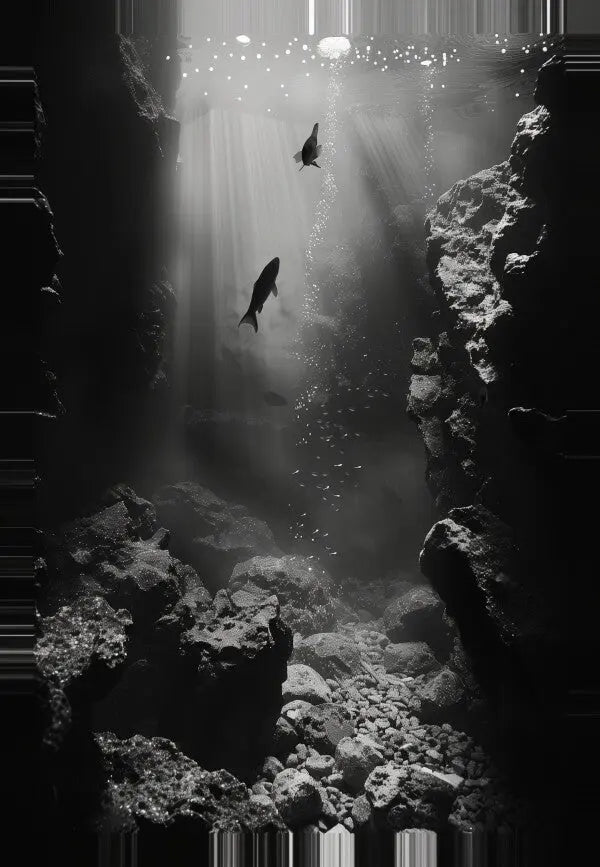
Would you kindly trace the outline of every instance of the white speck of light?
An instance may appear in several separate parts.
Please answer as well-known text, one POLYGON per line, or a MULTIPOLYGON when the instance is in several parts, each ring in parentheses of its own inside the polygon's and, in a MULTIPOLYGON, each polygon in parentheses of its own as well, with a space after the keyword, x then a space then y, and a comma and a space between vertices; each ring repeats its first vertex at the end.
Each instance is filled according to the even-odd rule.
POLYGON ((515 92, 515 96, 518 97, 521 95, 517 92, 516 94, 515 92))
POLYGON ((170 60, 170 55, 167 55, 166 58, 167 61, 170 60))
POLYGON ((207 42, 210 42, 211 40, 210 36, 209 38, 208 36, 206 39, 207 42))
POLYGON ((188 77, 188 73, 186 72, 183 73, 183 78, 187 78, 188 77))
POLYGON ((231 75, 228 75, 227 78, 227 80, 231 80, 232 76, 231 78, 231 75))
POLYGON ((212 67, 209 67, 209 71, 211 72, 214 71, 214 67, 210 66, 212 67))
POLYGON ((262 54, 261 53, 257 53, 256 57, 260 60, 262 58, 262 54))
POLYGON ((208 92, 204 92, 204 96, 208 96, 208 92))
POLYGON ((502 48, 501 51, 501 53, 505 54, 506 53, 506 49, 504 48, 502 48))
POLYGON ((244 88, 247 89, 248 89, 248 84, 244 84, 244 88))
POLYGON ((287 54, 285 55, 289 55, 291 53, 290 50, 291 49, 286 49, 285 53, 287 54))
POLYGON ((267 66, 266 71, 269 72, 271 71, 269 66, 268 68, 267 66))
POLYGON ((236 40, 242 44, 249 44, 251 40, 250 39, 247 35, 241 34, 236 37, 236 40))
POLYGON ((199 72, 199 68, 196 68, 195 71, 197 73, 199 72))
POLYGON ((193 46, 192 44, 189 44, 189 47, 190 49, 194 47, 193 46))
POLYGON ((241 58, 239 58, 243 61, 245 61, 246 57, 245 55, 241 55, 241 58))

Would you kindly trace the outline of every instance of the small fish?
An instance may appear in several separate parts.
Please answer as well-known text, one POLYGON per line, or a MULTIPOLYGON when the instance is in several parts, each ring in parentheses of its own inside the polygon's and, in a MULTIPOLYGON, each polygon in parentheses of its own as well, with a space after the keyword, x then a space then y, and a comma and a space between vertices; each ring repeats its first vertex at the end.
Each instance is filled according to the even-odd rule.
POLYGON ((321 152, 321 146, 317 144, 318 129, 319 124, 315 123, 312 133, 304 144, 301 151, 297 152, 294 156, 296 163, 301 162, 304 164, 300 167, 300 171, 306 166, 312 165, 316 167, 320 168, 316 161, 321 152))
POLYGON ((271 406, 284 406, 288 404, 288 401, 281 395, 273 391, 268 391, 263 394, 263 398, 266 403, 271 406))
POLYGON ((265 302, 271 293, 277 298, 278 290, 275 281, 278 274, 280 261, 278 257, 274 257, 265 267, 254 284, 251 300, 248 310, 240 321, 238 328, 242 323, 251 324, 256 332, 258 331, 257 313, 261 313, 265 302))

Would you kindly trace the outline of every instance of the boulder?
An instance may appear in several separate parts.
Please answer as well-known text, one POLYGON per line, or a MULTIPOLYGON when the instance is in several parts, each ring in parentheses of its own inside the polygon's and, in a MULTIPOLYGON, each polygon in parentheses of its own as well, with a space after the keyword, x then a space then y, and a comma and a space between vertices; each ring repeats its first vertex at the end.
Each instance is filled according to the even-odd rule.
POLYGON ((243 777, 271 747, 275 725, 280 713, 282 684, 287 674, 286 663, 292 648, 292 634, 280 618, 276 597, 262 598, 240 591, 233 593, 221 589, 209 606, 195 611, 193 624, 188 628, 188 610, 182 610, 181 617, 169 616, 159 621, 161 649, 159 658, 166 667, 160 730, 175 739, 190 756, 210 768, 224 764, 243 777))
POLYGON ((386 825, 398 831, 415 827, 438 831, 445 829, 456 795, 455 787, 438 776, 413 765, 398 766, 392 762, 375 769, 365 783, 365 793, 374 810, 384 812, 386 825))
POLYGON ((307 636, 336 626, 335 604, 332 598, 333 590, 331 578, 328 574, 316 561, 294 555, 284 556, 258 556, 234 566, 229 582, 230 589, 257 589, 269 595, 273 594, 277 596, 281 607, 282 618, 295 631, 307 636))
POLYGON ((384 759, 382 753, 376 749, 371 740, 359 735, 354 738, 344 738, 338 743, 335 754, 336 764, 342 775, 344 782, 352 792, 358 792, 362 789, 367 778, 374 768, 384 763, 384 759))
POLYGON ((362 671, 360 651, 356 643, 347 637, 338 633, 317 633, 303 639, 295 644, 292 658, 294 662, 303 663, 311 667, 325 678, 342 678, 355 675, 362 671))
POLYGON ((97 699, 112 686, 121 675, 127 655, 127 632, 132 622, 129 612, 123 609, 115 610, 101 597, 86 597, 63 607, 54 615, 42 618, 40 624, 40 634, 36 643, 35 653, 37 666, 42 675, 68 694, 72 693, 92 699, 97 699))
POLYGON ((287 677, 282 687, 282 696, 284 704, 296 700, 306 701, 312 705, 330 701, 331 691, 323 678, 309 666, 301 664, 290 664, 287 669, 287 677))
POLYGON ((239 830, 244 829, 255 831, 280 822, 272 805, 252 800, 246 786, 225 770, 207 771, 183 754, 173 742, 163 738, 146 739, 138 735, 123 741, 111 733, 101 733, 95 736, 102 755, 105 775, 108 783, 105 794, 105 817, 113 830, 132 830, 148 823, 163 829, 176 823, 191 822, 204 829, 239 830))
POLYGON ((320 780, 324 777, 328 776, 333 770, 335 762, 333 756, 323 755, 318 755, 316 756, 310 756, 306 759, 305 768, 310 775, 317 780, 320 780))
POLYGON ((284 716, 280 716, 277 720, 273 734, 272 747, 273 755, 282 758, 286 757, 293 751, 299 740, 298 735, 293 725, 284 716))
POLYGON ((466 694, 464 685, 460 677, 454 671, 444 668, 417 691, 421 704, 420 719, 424 722, 435 724, 450 723, 458 724, 463 720, 466 707, 466 694))
POLYGON ((302 826, 316 821, 321 813, 323 804, 320 786, 307 772, 289 768, 280 772, 275 778, 273 784, 273 801, 279 813, 288 826, 293 828, 302 826))
POLYGON ((342 705, 322 704, 317 706, 313 706, 298 719, 296 727, 302 742, 315 749, 322 754, 331 755, 336 752, 336 747, 343 738, 354 736, 355 727, 347 710, 342 705))
POLYGON ((191 482, 183 482, 161 488, 155 495, 153 499, 160 522, 171 529, 170 548, 175 555, 192 566, 208 579, 212 591, 223 587, 236 564, 258 555, 279 555, 280 552, 270 529, 263 521, 249 514, 243 506, 229 503, 201 485, 191 482))
POLYGON ((372 815, 372 809, 369 801, 366 795, 361 795, 353 801, 351 814, 355 826, 360 827, 369 823, 372 815))
POLYGON ((393 643, 408 642, 425 642, 434 649, 442 646, 447 650, 448 642, 448 624, 443 620, 444 604, 440 598, 430 587, 422 586, 413 588, 392 602, 385 610, 383 616, 386 634, 393 643))
POLYGON ((390 644, 385 647, 383 662, 387 672, 413 677, 429 673, 440 668, 440 664, 431 651, 428 645, 423 642, 405 642, 394 644, 390 644))

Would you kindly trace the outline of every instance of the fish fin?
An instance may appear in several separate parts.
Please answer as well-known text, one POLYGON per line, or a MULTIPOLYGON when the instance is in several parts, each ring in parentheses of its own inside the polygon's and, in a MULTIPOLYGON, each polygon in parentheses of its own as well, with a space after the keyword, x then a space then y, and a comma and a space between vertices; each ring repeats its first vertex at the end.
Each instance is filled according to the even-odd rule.
POLYGON ((278 289, 276 284, 274 282, 271 290, 274 297, 277 297, 278 295, 278 289))
POLYGON ((297 163, 302 161, 302 151, 299 151, 295 154, 294 154, 293 158, 297 163))
POLYGON ((316 149, 317 159, 320 155, 322 150, 322 145, 318 145, 316 149))
POLYGON ((322 168, 315 162, 317 161, 314 161, 310 164, 318 168, 322 168))
POLYGON ((261 305, 257 307, 257 312, 260 313, 262 312, 263 307, 262 303, 261 305))
POLYGON ((300 167, 299 171, 303 171, 301 170, 305 167, 304 164, 300 167))
POLYGON ((249 310, 242 318, 238 326, 239 328, 243 323, 252 325, 256 333, 258 332, 258 324, 256 315, 253 311, 249 310))

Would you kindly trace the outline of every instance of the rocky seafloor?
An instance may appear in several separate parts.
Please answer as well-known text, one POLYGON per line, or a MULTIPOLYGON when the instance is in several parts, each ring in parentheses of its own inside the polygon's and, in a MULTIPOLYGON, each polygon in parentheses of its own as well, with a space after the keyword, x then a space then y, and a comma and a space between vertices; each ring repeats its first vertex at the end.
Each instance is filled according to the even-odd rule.
POLYGON ((123 829, 134 827, 252 829, 314 825, 324 830, 340 823, 346 828, 492 828, 524 822, 525 816, 476 734, 485 722, 485 710, 455 628, 439 596, 419 579, 373 583, 368 593, 336 584, 316 560, 281 554, 266 524, 197 484, 187 482, 160 489, 151 503, 121 484, 107 493, 100 509, 47 539, 48 558, 38 563, 43 588, 37 658, 46 688, 46 722, 43 756, 56 816, 75 810, 89 827, 123 829), (171 534, 160 525, 159 515, 179 527, 173 546, 186 549, 194 567, 171 554, 171 534), (223 587, 208 590, 202 574, 219 563, 223 587))

